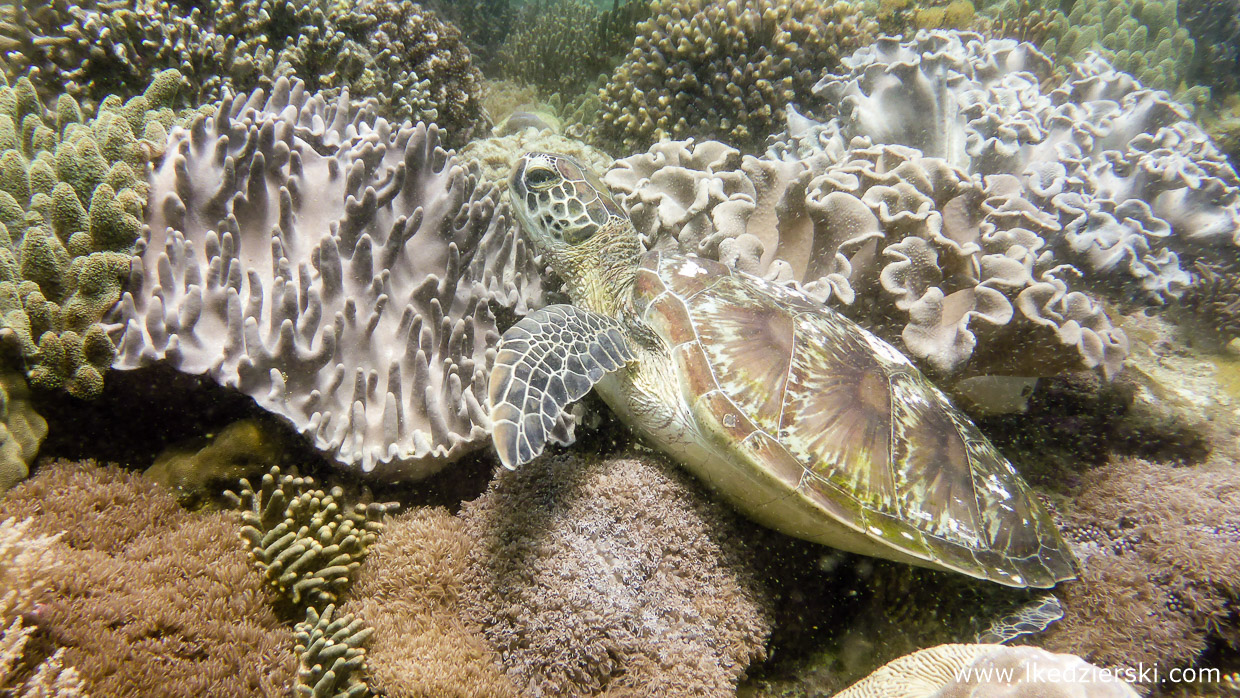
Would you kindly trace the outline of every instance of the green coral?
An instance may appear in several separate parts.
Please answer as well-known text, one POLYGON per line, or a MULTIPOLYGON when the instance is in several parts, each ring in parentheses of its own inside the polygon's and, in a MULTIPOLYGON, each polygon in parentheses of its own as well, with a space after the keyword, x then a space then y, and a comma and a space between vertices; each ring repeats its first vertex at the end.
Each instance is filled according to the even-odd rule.
POLYGON ((1041 39, 1040 49, 1062 65, 1067 65, 1093 51, 1098 52, 1118 70, 1131 74, 1148 87, 1167 91, 1186 104, 1199 106, 1208 100, 1209 88, 1185 84, 1194 62, 1195 44, 1189 32, 1177 19, 1177 0, 1076 0, 1068 10, 1063 10, 1058 0, 1001 0, 986 7, 986 14, 995 21, 993 33, 1021 38, 1041 39))
POLYGON ((294 694, 300 698, 360 698, 369 695, 368 686, 358 678, 364 672, 365 658, 364 646, 374 631, 351 614, 343 614, 333 619, 336 608, 330 603, 320 615, 314 608, 307 609, 306 620, 297 624, 294 634, 299 661, 298 682, 294 694))
POLYGON ((172 107, 185 81, 176 70, 166 70, 155 77, 144 94, 126 101, 114 96, 102 99, 93 118, 85 118, 78 102, 62 94, 53 110, 45 110, 33 81, 24 77, 12 85, 0 83, 0 234, 0 338, 18 350, 31 385, 46 389, 63 389, 83 399, 97 396, 116 351, 99 322, 118 298, 128 275, 131 249, 140 234, 147 191, 145 176, 152 160, 163 152, 167 133, 177 118, 172 107))
POLYGON ((323 607, 338 601, 340 591, 348 585, 352 571, 358 567, 382 526, 381 518, 396 505, 378 503, 345 505, 343 489, 336 487, 329 492, 314 488, 314 478, 282 474, 277 465, 262 477, 257 490, 246 478, 240 481, 240 493, 227 493, 228 498, 242 510, 242 537, 268 582, 295 606, 323 607))
POLYGON ((47 422, 33 409, 25 379, 17 372, 0 372, 0 494, 24 479, 29 473, 28 466, 33 460, 47 432, 47 422))

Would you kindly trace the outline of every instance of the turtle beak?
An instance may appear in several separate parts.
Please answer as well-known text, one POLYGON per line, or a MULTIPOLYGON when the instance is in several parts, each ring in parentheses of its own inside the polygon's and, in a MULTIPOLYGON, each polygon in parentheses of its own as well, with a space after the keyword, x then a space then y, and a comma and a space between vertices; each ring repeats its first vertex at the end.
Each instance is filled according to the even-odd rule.
POLYGON ((520 185, 527 160, 527 157, 522 157, 517 162, 513 168, 508 180, 509 190, 518 194, 524 197, 525 191, 520 185))

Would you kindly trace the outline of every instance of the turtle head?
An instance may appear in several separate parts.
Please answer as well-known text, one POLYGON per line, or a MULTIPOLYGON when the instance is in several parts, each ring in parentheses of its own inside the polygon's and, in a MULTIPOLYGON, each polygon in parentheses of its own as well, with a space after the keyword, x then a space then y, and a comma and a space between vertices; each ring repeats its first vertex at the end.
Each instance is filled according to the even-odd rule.
POLYGON ((566 283, 575 301, 587 302, 617 295, 625 278, 631 278, 642 250, 639 238, 627 216, 615 201, 597 175, 569 156, 531 151, 519 159, 509 180, 509 193, 514 211, 526 235, 536 249, 566 283))
POLYGON ((540 252, 584 245, 600 234, 613 236, 626 229, 631 230, 628 219, 596 174, 569 156, 531 151, 518 161, 510 178, 509 189, 514 210, 528 236, 540 252))

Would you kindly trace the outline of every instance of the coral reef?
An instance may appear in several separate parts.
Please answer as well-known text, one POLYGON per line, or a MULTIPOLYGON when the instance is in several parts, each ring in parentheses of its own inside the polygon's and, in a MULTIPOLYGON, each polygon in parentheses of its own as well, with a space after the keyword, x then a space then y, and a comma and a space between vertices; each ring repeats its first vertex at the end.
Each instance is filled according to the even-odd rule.
POLYGON ((117 97, 104 100, 94 118, 85 118, 74 99, 62 95, 53 111, 45 110, 28 78, 0 87, 0 336, 22 356, 31 386, 43 389, 64 389, 77 397, 92 398, 102 390, 102 374, 112 362, 116 350, 99 321, 119 297, 128 270, 130 253, 139 234, 147 189, 145 178, 152 159, 162 153, 174 116, 171 107, 184 80, 173 70, 158 75, 143 95, 122 103, 117 97))
POLYGON ((58 565, 55 543, 59 536, 28 533, 33 519, 19 520, 8 518, 0 522, 0 693, 17 698, 86 698, 85 685, 77 671, 64 665, 64 649, 58 649, 29 672, 24 672, 24 651, 36 629, 24 625, 23 617, 34 611, 47 590, 49 578, 58 565))
POLYGON ((467 551, 463 603, 524 695, 587 695, 631 691, 654 695, 713 695, 730 691, 750 663, 765 656, 764 642, 770 630, 768 608, 744 562, 751 557, 719 503, 705 501, 682 473, 662 461, 640 458, 609 459, 570 455, 539 459, 514 472, 502 472, 482 497, 465 505, 461 515, 471 545, 467 551))
POLYGON ((1075 655, 1055 654, 1034 647, 1002 647, 994 645, 957 645, 936 646, 900 658, 880 668, 867 678, 838 694, 836 698, 1135 698, 1139 695, 1131 686, 1075 655))
POLYGON ((31 532, 45 534, 62 531, 56 553, 59 564, 46 577, 48 592, 26 619, 46 643, 63 648, 63 661, 77 670, 94 696, 195 696, 288 695, 297 675, 292 635, 271 610, 274 597, 236 539, 237 516, 231 512, 200 515, 185 512, 162 486, 116 468, 60 461, 43 465, 32 478, 10 490, 0 502, 0 517, 32 517, 31 532))
POLYGON ((240 534, 267 583, 295 606, 323 607, 338 601, 340 591, 350 582, 350 574, 358 567, 382 526, 381 520, 386 512, 395 508, 396 504, 358 503, 349 506, 343 501, 344 491, 334 486, 329 493, 315 488, 314 478, 283 474, 277 465, 262 477, 257 489, 246 479, 241 479, 239 493, 228 493, 228 498, 241 509, 242 525, 240 534))
POLYGON ((308 608, 306 620, 298 624, 295 630, 296 651, 299 656, 298 684, 295 690, 298 698, 360 698, 369 695, 367 685, 358 678, 365 670, 365 652, 364 647, 372 631, 364 627, 361 621, 346 614, 333 618, 336 606, 329 604, 320 615, 314 608, 308 608))
POLYGON ((517 4, 507 0, 429 0, 425 5, 460 29, 463 38, 479 65, 490 63, 512 28, 517 4))
POLYGON ((201 503, 217 490, 213 487, 225 481, 230 484, 279 464, 284 453, 284 444, 280 433, 270 424, 256 420, 248 419, 229 424, 218 432, 186 443, 172 446, 160 453, 143 475, 172 490, 181 504, 191 508, 201 503))
POLYGON ((823 70, 837 67, 839 58, 869 41, 877 26, 847 2, 810 2, 803 0, 661 0, 651 4, 651 18, 638 24, 635 45, 599 94, 603 109, 595 128, 604 145, 616 144, 617 150, 634 151, 668 138, 717 137, 743 149, 755 147, 783 121, 786 104, 810 96, 809 87, 823 70))
POLYGON ((521 314, 542 302, 538 271, 492 186, 482 185, 439 146, 436 126, 396 127, 343 97, 332 105, 306 92, 302 84, 279 80, 272 93, 224 101, 212 117, 201 116, 169 137, 169 154, 152 178, 150 207, 114 329, 119 348, 115 368, 134 369, 162 359, 183 372, 201 374, 253 396, 259 405, 287 419, 316 446, 342 463, 390 480, 423 478, 471 450, 489 445, 490 421, 478 398, 485 389, 500 325, 494 313, 521 314))
POLYGON ((464 590, 466 562, 475 543, 466 533, 464 522, 442 508, 410 509, 390 519, 360 568, 342 609, 364 620, 373 630, 367 661, 369 683, 375 691, 392 698, 418 698, 426 696, 452 696, 485 698, 514 698, 522 694, 502 669, 498 658, 482 635, 481 629, 467 619, 461 601, 464 590))
POLYGON ((1240 641, 1237 613, 1240 608, 1240 559, 1233 553, 1240 540, 1240 478, 1229 460, 1220 457, 1202 466, 1178 467, 1133 459, 1121 460, 1083 475, 1079 495, 1065 514, 1063 532, 1073 542, 1083 565, 1080 578, 1057 589, 1066 614, 1038 643, 1053 651, 1080 654, 1101 665, 1116 667, 1158 666, 1163 671, 1193 665, 1212 644, 1225 643, 1235 648, 1240 641))
POLYGON ((373 25, 367 26, 368 45, 373 56, 374 94, 389 95, 385 113, 397 120, 418 118, 432 108, 436 110, 433 119, 443 132, 445 140, 454 147, 467 143, 481 117, 480 93, 482 77, 456 27, 441 20, 434 12, 415 3, 398 0, 359 0, 355 11, 373 25), (407 103, 398 100, 413 94, 426 95, 407 103))
POLYGON ((1240 3, 1235 0, 1178 0, 1177 11, 1178 22, 1190 33, 1196 48, 1194 76, 1195 81, 1220 89, 1226 93, 1235 93, 1240 86, 1240 3))
POLYGON ((0 371, 0 494, 26 477, 39 447, 47 433, 47 422, 35 410, 31 403, 29 391, 23 376, 12 371, 0 371))
POLYGON ((355 97, 375 97, 384 116, 398 120, 437 120, 454 146, 465 143, 479 116, 477 98, 478 73, 456 28, 419 5, 386 0, 356 2, 265 0, 206 0, 193 6, 167 0, 119 0, 102 5, 22 0, 0 8, 0 50, 5 54, 5 71, 11 79, 28 74, 44 99, 64 92, 92 108, 108 94, 137 95, 161 70, 176 69, 186 78, 195 103, 211 103, 231 94, 271 88, 280 77, 301 79, 334 97, 344 87, 355 97))

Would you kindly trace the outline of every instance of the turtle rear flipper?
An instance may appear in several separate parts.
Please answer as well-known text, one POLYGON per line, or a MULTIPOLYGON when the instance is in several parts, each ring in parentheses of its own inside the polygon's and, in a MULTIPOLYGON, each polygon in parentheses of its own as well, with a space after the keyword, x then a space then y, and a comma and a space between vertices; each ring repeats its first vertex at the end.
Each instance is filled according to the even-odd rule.
POLYGON ((616 319, 569 305, 552 305, 530 314, 507 331, 502 337, 489 382, 489 402, 493 427, 493 440, 503 465, 510 469, 530 461, 542 452, 548 439, 554 438, 553 429, 569 405, 585 396, 604 376, 636 358, 625 336, 623 327, 616 319))

